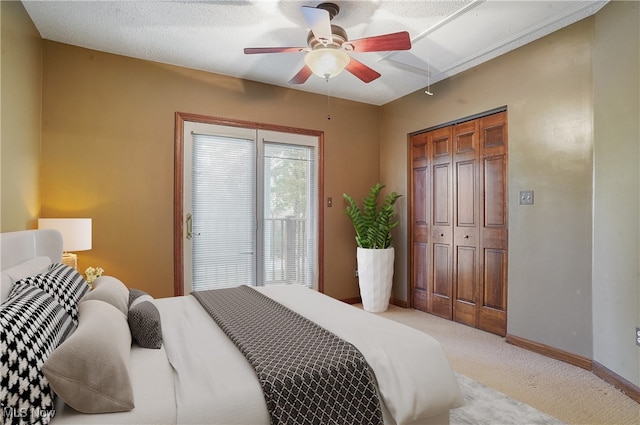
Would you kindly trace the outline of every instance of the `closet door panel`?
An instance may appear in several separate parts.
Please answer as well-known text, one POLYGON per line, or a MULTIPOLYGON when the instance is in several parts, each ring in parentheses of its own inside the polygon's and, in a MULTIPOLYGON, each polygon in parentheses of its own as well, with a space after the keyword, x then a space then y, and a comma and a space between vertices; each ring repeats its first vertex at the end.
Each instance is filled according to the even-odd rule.
POLYGON ((427 311, 428 305, 428 298, 427 294, 428 288, 428 245, 425 243, 415 242, 413 245, 413 269, 412 267, 413 282, 411 292, 413 307, 423 311, 427 311))
POLYGON ((412 168, 411 173, 411 188, 410 223, 411 247, 413 254, 410 259, 410 277, 411 281, 410 296, 413 307, 423 311, 427 311, 428 305, 428 281, 429 247, 428 243, 430 230, 429 223, 430 208, 429 195, 430 178, 429 174, 427 134, 420 134, 410 137, 410 151, 412 168))
POLYGON ((430 289, 430 312, 439 316, 451 319, 452 315, 451 300, 452 296, 451 273, 451 260, 452 256, 450 244, 436 244, 433 244, 433 255, 432 262, 433 266, 431 279, 432 285, 430 289))
POLYGON ((477 305, 479 301, 479 261, 478 257, 479 207, 479 143, 478 124, 477 120, 453 126, 455 148, 453 156, 455 165, 454 186, 454 239, 455 253, 453 261, 455 273, 453 277, 454 287, 453 320, 472 326, 477 326, 477 305))
POLYGON ((507 116, 505 112, 480 119, 480 142, 482 146, 483 172, 482 176, 483 184, 483 195, 481 212, 482 222, 480 237, 480 245, 483 253, 482 270, 482 300, 479 313, 479 328, 502 336, 506 335, 507 311, 507 253, 508 229, 507 224, 508 218, 507 201, 507 116))
POLYGON ((431 183, 429 187, 431 228, 429 244, 429 250, 431 255, 428 267, 429 272, 428 311, 434 314, 450 319, 452 318, 453 280, 453 210, 452 161, 453 143, 451 126, 426 133, 431 170, 431 183))

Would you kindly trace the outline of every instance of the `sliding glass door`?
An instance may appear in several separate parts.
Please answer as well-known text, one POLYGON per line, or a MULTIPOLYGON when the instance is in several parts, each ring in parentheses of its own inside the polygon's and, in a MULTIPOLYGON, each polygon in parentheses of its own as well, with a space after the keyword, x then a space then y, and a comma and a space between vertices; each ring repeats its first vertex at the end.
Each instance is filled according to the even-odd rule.
POLYGON ((185 222, 183 246, 184 268, 184 294, 192 291, 246 285, 298 284, 317 288, 317 259, 316 250, 317 228, 317 137, 302 135, 189 122, 184 123, 184 146, 183 207, 185 222))

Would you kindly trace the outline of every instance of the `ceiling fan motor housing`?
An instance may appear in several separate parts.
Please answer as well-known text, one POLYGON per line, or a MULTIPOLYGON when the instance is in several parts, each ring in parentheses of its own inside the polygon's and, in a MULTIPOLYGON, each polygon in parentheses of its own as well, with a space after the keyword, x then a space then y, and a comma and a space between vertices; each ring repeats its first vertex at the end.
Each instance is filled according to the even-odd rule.
POLYGON ((332 19, 339 13, 340 9, 338 5, 334 3, 328 2, 323 2, 316 6, 316 8, 326 10, 329 14, 330 21, 332 19))
POLYGON ((325 47, 329 47, 340 48, 348 39, 346 31, 342 27, 335 25, 331 25, 332 41, 325 44, 314 36, 313 31, 309 31, 307 39, 307 44, 312 50, 316 48, 325 47))

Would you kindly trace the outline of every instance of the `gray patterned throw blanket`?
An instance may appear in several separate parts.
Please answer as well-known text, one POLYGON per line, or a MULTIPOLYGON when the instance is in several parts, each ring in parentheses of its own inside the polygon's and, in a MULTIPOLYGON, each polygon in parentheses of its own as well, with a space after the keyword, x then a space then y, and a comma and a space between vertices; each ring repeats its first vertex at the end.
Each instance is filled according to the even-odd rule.
POLYGON ((383 423, 382 414, 375 384, 375 376, 362 354, 352 345, 311 321, 248 286, 233 288, 193 292, 192 294, 245 356, 256 372, 264 393, 272 424, 302 425, 307 424, 374 425, 383 423))

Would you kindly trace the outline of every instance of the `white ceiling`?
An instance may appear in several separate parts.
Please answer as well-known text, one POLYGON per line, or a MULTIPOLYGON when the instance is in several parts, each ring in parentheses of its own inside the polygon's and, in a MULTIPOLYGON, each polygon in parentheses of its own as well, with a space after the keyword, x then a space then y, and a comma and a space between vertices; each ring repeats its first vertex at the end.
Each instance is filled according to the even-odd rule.
POLYGON ((302 85, 288 85, 289 81, 304 64, 303 53, 244 55, 244 47, 305 47, 308 29, 300 6, 316 6, 321 1, 303 0, 127 1, 26 1, 25 8, 44 39, 111 53, 196 69, 286 87, 377 105, 382 105, 477 65, 591 15, 600 9, 607 1, 516 1, 480 0, 419 1, 415 0, 332 1, 340 6, 340 12, 331 23, 344 27, 351 40, 405 30, 409 32, 413 48, 407 52, 351 53, 357 59, 381 73, 383 77, 366 84, 346 71, 328 81, 313 75, 302 85))

